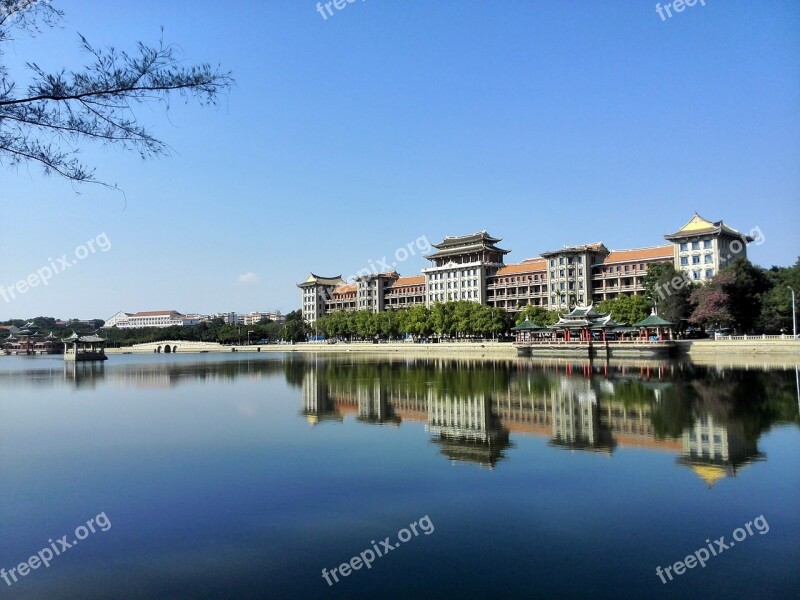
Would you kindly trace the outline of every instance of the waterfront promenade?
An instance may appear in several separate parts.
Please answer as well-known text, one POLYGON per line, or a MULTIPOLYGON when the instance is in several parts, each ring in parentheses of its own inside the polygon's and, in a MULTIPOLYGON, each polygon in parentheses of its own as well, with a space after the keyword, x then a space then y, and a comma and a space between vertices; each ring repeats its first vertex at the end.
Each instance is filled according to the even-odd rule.
MULTIPOLYGON (((284 344, 242 345, 227 346, 214 343, 175 341, 163 341, 118 348, 106 348, 106 354, 189 353, 227 353, 234 352, 257 353, 319 353, 334 354, 347 353, 370 354, 389 354, 415 356, 432 356, 451 355, 496 358, 512 358, 517 356, 517 348, 510 342, 483 341, 479 342, 453 341, 434 343, 386 342, 376 344, 371 342, 310 343, 284 344)), ((676 340, 676 355, 706 361, 729 360, 733 357, 749 358, 754 356, 775 357, 790 360, 800 360, 800 340, 793 340, 788 336, 782 339, 776 336, 738 336, 730 339, 714 340, 676 340)))

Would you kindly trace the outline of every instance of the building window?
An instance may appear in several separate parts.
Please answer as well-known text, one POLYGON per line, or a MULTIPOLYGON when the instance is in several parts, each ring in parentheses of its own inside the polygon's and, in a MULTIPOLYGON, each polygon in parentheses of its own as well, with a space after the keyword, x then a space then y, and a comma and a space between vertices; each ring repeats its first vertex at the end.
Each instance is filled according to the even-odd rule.
POLYGON ((693 274, 693 279, 698 280, 702 279, 701 278, 700 271, 694 271, 693 274))
POLYGON ((688 265, 688 257, 684 256, 683 256, 681 257, 680 258, 680 264, 684 266, 688 265))
POLYGON ((706 269, 706 278, 710 278, 713 277, 713 269, 706 269))
POLYGON ((712 246, 712 241, 710 240, 704 240, 703 245, 704 248, 706 249, 710 249, 712 246))
POLYGON ((624 270, 627 274, 630 270, 630 266, 629 265, 625 265, 624 270))
POLYGON ((692 264, 700 264, 700 256, 696 255, 692 257, 692 264))
POLYGON ((692 243, 692 250, 699 250, 700 246, 700 245, 699 241, 695 241, 693 242, 692 243))
POLYGON ((711 254, 706 254, 705 257, 704 261, 708 264, 713 262, 713 255, 711 254))
POLYGON ((581 259, 583 258, 582 256, 578 256, 576 259, 576 261, 578 264, 582 264, 583 260, 581 259))
POLYGON ((680 244, 680 249, 681 251, 685 251, 688 250, 688 246, 686 242, 680 244))

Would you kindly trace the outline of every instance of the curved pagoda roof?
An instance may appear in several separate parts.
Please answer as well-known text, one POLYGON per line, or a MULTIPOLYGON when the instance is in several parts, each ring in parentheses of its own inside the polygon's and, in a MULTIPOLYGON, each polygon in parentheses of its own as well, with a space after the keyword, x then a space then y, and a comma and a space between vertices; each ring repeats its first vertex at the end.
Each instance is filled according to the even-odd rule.
POLYGON ((344 284, 345 282, 341 275, 330 277, 319 276, 311 272, 306 280, 301 283, 297 284, 298 287, 302 287, 312 285, 334 286, 344 284))
POLYGON ((66 338, 61 339, 64 342, 73 342, 96 343, 108 341, 106 339, 99 336, 95 333, 87 335, 79 335, 73 330, 72 334, 66 338))
POLYGON ((585 306, 575 306, 571 312, 560 317, 558 322, 551 327, 558 329, 575 328, 586 328, 597 329, 612 328, 620 326, 609 314, 600 313, 595 310, 592 304, 585 306))
POLYGON ((511 251, 497 247, 496 244, 502 241, 502 238, 496 238, 488 234, 489 233, 485 230, 472 234, 461 236, 445 237, 443 241, 437 244, 431 244, 438 251, 425 257, 430 260, 484 251, 488 251, 501 254, 507 254, 511 251))
POLYGON ((699 236, 724 234, 750 242, 754 241, 753 237, 745 234, 727 225, 722 221, 710 221, 702 217, 698 213, 694 213, 692 219, 676 232, 664 236, 667 240, 672 241, 699 236))

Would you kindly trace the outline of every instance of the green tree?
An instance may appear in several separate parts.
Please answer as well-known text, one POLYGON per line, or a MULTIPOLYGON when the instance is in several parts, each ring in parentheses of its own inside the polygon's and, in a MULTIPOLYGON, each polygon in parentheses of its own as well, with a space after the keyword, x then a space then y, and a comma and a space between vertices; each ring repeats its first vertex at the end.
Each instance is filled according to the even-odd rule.
POLYGON ((674 272, 674 266, 670 263, 663 262, 661 263, 654 263, 649 265, 646 273, 643 279, 643 284, 645 289, 644 296, 654 304, 660 300, 660 296, 656 289, 657 285, 663 281, 665 272, 674 272))
POLYGON ((659 315, 675 324, 680 330, 692 314, 693 306, 690 300, 694 284, 688 279, 688 275, 683 271, 677 271, 671 263, 662 265, 658 278, 654 287, 653 293, 659 315))
POLYGON ((800 258, 793 266, 788 268, 774 266, 765 273, 770 283, 770 289, 763 294, 761 313, 759 317, 758 326, 767 333, 793 332, 791 293, 789 287, 793 288, 796 294, 800 294, 800 258))
POLYGON ((610 313, 613 319, 619 323, 624 323, 631 325, 647 317, 651 311, 651 302, 643 296, 633 296, 623 295, 616 298, 600 302, 597 307, 598 312, 606 313, 610 313))
MULTIPOLYGON (((229 73, 207 64, 186 66, 177 46, 161 43, 153 47, 139 42, 134 53, 92 46, 86 38, 79 36, 82 48, 91 62, 78 70, 60 69, 48 74, 35 63, 29 63, 30 80, 21 86, 12 76, 7 67, 0 63, 0 163, 13 167, 21 164, 38 163, 46 174, 54 173, 77 182, 96 182, 93 169, 81 163, 76 156, 81 145, 91 142, 133 151, 144 158, 163 155, 168 147, 137 120, 135 107, 167 104, 172 93, 195 99, 202 105, 216 105, 220 95, 229 89, 234 82, 229 73)), ((0 0, 0 60, 15 38, 14 31, 34 34, 42 26, 61 26, 63 13, 49 2, 0 0)))
POLYGON ((520 324, 527 319, 531 322, 544 327, 549 326, 557 322, 559 318, 558 311, 552 310, 548 310, 540 306, 531 305, 529 304, 517 315, 516 324, 520 324))
POLYGON ((733 280, 727 286, 726 291, 728 295, 728 307, 735 326, 739 331, 748 332, 753 330, 761 315, 764 295, 771 287, 771 281, 762 268, 754 266, 748 259, 740 258, 721 271, 721 273, 733 273, 733 280))
POLYGON ((281 339, 292 343, 306 341, 308 333, 308 327, 303 318, 300 310, 296 310, 287 314, 285 322, 281 331, 281 339))

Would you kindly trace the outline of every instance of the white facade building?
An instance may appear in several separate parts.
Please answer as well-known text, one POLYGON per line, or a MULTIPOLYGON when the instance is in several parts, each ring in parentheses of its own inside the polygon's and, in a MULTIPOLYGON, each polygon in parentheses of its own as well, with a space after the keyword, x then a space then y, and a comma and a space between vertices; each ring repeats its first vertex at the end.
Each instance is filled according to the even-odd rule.
POLYGON ((119 312, 106 321, 103 327, 108 328, 114 327, 123 328, 161 327, 184 326, 197 325, 201 320, 196 317, 190 317, 173 310, 171 311, 149 311, 133 313, 119 312))

